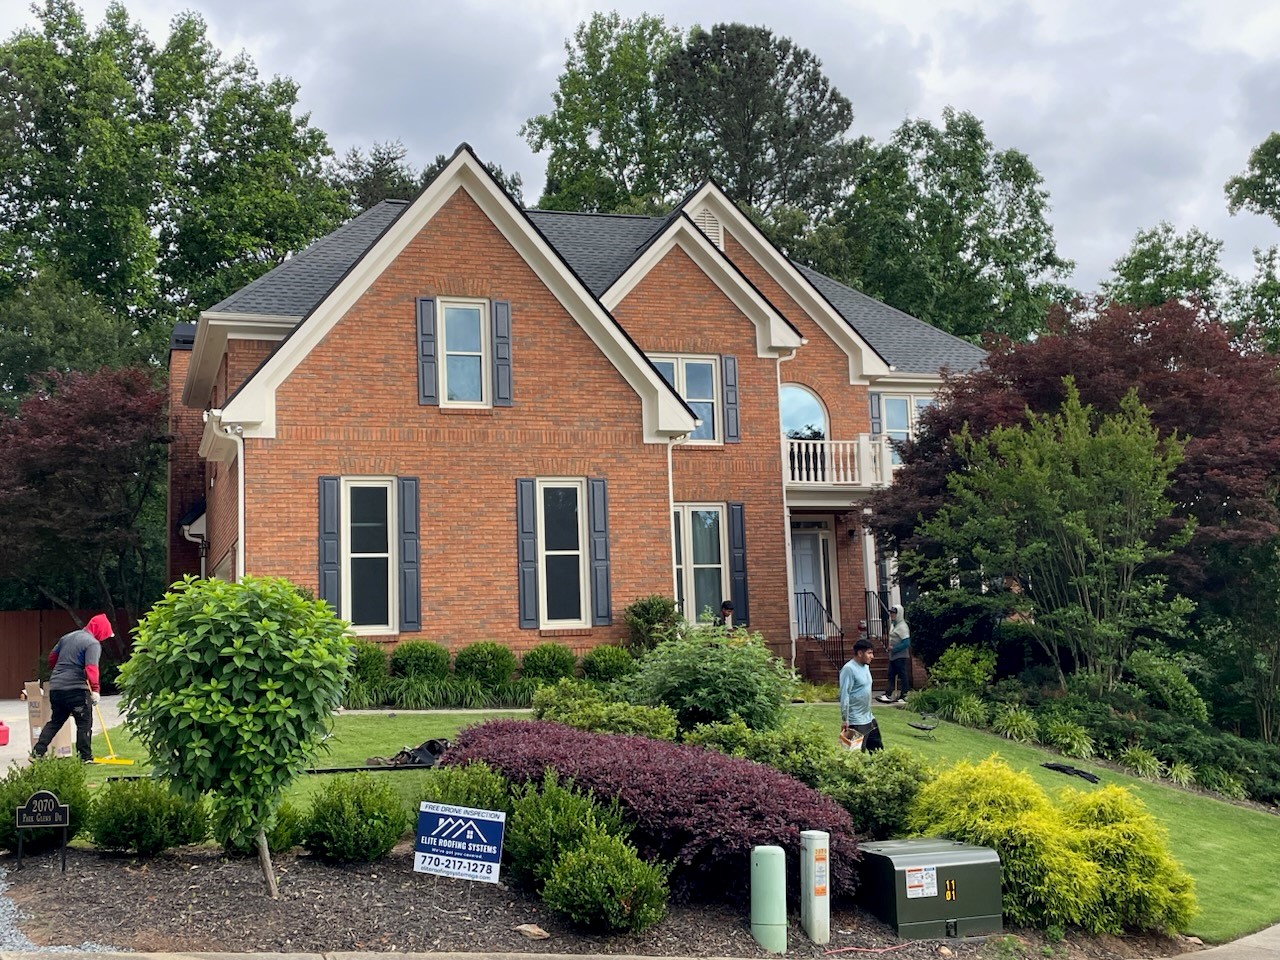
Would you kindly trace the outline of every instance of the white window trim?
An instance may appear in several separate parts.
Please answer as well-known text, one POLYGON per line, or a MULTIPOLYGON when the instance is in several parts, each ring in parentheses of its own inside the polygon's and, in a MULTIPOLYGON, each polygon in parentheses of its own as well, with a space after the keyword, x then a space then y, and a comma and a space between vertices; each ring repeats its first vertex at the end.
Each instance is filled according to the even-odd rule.
POLYGON ((691 433, 685 444, 694 445, 720 446, 724 444, 723 430, 724 412, 724 400, 721 382, 721 357, 717 355, 677 354, 654 354, 650 356, 651 362, 669 362, 674 364, 676 381, 675 390, 687 402, 707 402, 704 398, 696 398, 692 401, 687 396, 684 367, 687 362, 709 363, 712 369, 713 439, 694 439, 691 433))
POLYGON ((590 593, 587 483, 585 478, 537 478, 535 485, 535 500, 538 579, 538 612, 540 629, 573 629, 591 627, 591 598, 590 593), (545 561, 548 555, 568 555, 568 551, 546 551, 544 543, 545 517, 543 491, 549 488, 564 488, 573 487, 578 493, 578 535, 580 618, 573 620, 551 620, 548 615, 548 580, 545 561))
MULTIPOLYGON (((919 428, 918 421, 922 402, 932 405, 937 399, 935 394, 881 393, 881 434, 893 441, 899 438, 891 437, 888 425, 888 400, 906 400, 908 417, 907 440, 914 441, 918 435, 919 428)), ((896 453, 890 458, 891 469, 896 469, 902 465, 896 453)))
MULTIPOLYGON (((724 600, 731 597, 730 568, 727 522, 729 514, 725 503, 673 503, 673 514, 679 514, 680 540, 684 562, 682 571, 676 572, 675 531, 673 525, 672 536, 673 585, 676 599, 683 593, 687 604, 695 601, 694 581, 694 565, 692 557, 692 513, 699 511, 713 511, 719 514, 721 586, 721 595, 724 600)), ((681 610, 681 614, 687 622, 696 623, 702 611, 694 610, 691 617, 688 610, 681 610)), ((713 609, 713 616, 719 612, 713 609)))
POLYGON ((341 511, 342 523, 340 533, 341 609, 340 616, 350 624, 352 614, 350 507, 350 492, 353 488, 380 487, 387 489, 388 575, 388 617, 392 622, 384 624, 351 625, 350 632, 356 635, 386 635, 399 633, 399 608, 398 583, 396 478, 392 477, 371 477, 353 476, 341 478, 341 511))
MULTIPOLYGON (((437 301, 438 328, 437 337, 440 349, 439 370, 439 404, 444 407, 482 409, 492 407, 492 365, 493 361, 492 322, 490 316, 490 304, 488 300, 476 298, 440 297, 437 301), (446 311, 450 306, 471 307, 480 307, 480 367, 481 401, 456 401, 448 399, 448 360, 450 353, 447 337, 447 324, 446 311)), ((457 356, 475 356, 471 351, 453 351, 457 356)))

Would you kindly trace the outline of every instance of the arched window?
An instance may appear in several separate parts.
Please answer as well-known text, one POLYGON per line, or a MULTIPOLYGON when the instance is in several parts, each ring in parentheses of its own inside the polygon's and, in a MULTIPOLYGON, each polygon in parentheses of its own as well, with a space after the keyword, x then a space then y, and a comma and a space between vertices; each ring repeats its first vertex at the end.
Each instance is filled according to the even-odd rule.
POLYGON ((808 389, 797 384, 783 384, 780 388, 780 412, 781 428, 784 436, 793 439, 823 440, 828 438, 827 422, 824 408, 817 396, 808 389))

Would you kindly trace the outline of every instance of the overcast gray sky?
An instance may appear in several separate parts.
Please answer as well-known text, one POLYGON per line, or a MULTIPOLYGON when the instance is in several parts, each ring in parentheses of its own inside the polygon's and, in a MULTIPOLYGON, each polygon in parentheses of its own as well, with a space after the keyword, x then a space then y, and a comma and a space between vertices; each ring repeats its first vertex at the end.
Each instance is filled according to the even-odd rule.
MULTIPOLYGON (((1280 4, 1264 0, 822 0, 681 3, 659 0, 596 5, 574 0, 414 2, 401 0, 127 0, 126 9, 161 43, 174 13, 191 8, 205 16, 212 41, 227 55, 247 50, 263 74, 287 74, 300 84, 300 102, 338 151, 399 139, 419 166, 467 140, 482 158, 522 173, 529 204, 540 195, 545 158, 533 155, 517 131, 525 118, 549 110, 568 35, 596 9, 656 13, 681 29, 731 20, 765 25, 816 53, 833 83, 853 102, 853 134, 883 139, 905 118, 921 116, 937 123, 947 104, 979 116, 995 146, 1025 151, 1046 180, 1059 253, 1077 262, 1075 285, 1093 290, 1137 231, 1167 218, 1181 231, 1193 225, 1225 241, 1226 268, 1241 276, 1251 274, 1251 248, 1280 242, 1280 225, 1251 214, 1227 215, 1222 184, 1244 168, 1250 150, 1280 126, 1280 4)), ((34 21, 23 0, 0 0, 0 36, 34 21)), ((99 24, 107 0, 81 0, 90 24, 99 24)))

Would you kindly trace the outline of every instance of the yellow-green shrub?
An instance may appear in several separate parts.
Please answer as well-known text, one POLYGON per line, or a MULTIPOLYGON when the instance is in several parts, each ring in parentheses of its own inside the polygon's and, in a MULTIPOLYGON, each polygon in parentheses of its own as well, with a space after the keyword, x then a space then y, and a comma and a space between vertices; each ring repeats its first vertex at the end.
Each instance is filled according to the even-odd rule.
POLYGON ((1065 788, 1059 795, 1062 813, 1075 845, 1101 869, 1101 895, 1087 927, 1118 934, 1127 929, 1159 929, 1171 933, 1186 926, 1196 912, 1193 880, 1168 852, 1166 830, 1129 791, 1114 785, 1089 792, 1065 788))

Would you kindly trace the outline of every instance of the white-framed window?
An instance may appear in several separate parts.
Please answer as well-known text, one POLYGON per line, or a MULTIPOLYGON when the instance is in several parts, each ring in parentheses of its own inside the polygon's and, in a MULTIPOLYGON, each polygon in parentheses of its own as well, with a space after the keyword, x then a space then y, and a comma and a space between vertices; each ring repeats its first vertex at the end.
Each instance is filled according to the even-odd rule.
POLYGON ((440 402, 442 406, 485 407, 492 405, 492 391, 490 374, 492 359, 491 327, 488 301, 482 300, 440 298, 438 302, 440 315, 439 329, 440 349, 440 402))
POLYGON ((727 532, 724 504, 677 504, 673 513, 673 531, 675 568, 674 573, 676 600, 682 614, 688 621, 697 621, 708 614, 717 616, 722 602, 730 597, 727 532))
POLYGON ((656 355, 650 357, 651 362, 667 382, 686 402, 701 422, 690 436, 690 443, 723 443, 722 406, 720 399, 720 358, 711 356, 656 355))
MULTIPOLYGON (((919 428, 919 418, 922 412, 936 402, 934 397, 926 395, 881 395, 883 423, 883 432, 893 441, 904 442, 915 437, 919 428)), ((900 456, 895 449, 892 453, 892 464, 896 466, 902 462, 900 456)))
POLYGON ((543 629, 590 627, 589 556, 587 530, 586 481, 576 478, 538 479, 536 484, 539 603, 539 624, 543 629))
POLYGON ((342 478, 341 593, 341 617, 351 623, 354 633, 384 634, 397 632, 398 624, 392 615, 398 610, 395 569, 395 480, 391 478, 342 478))

